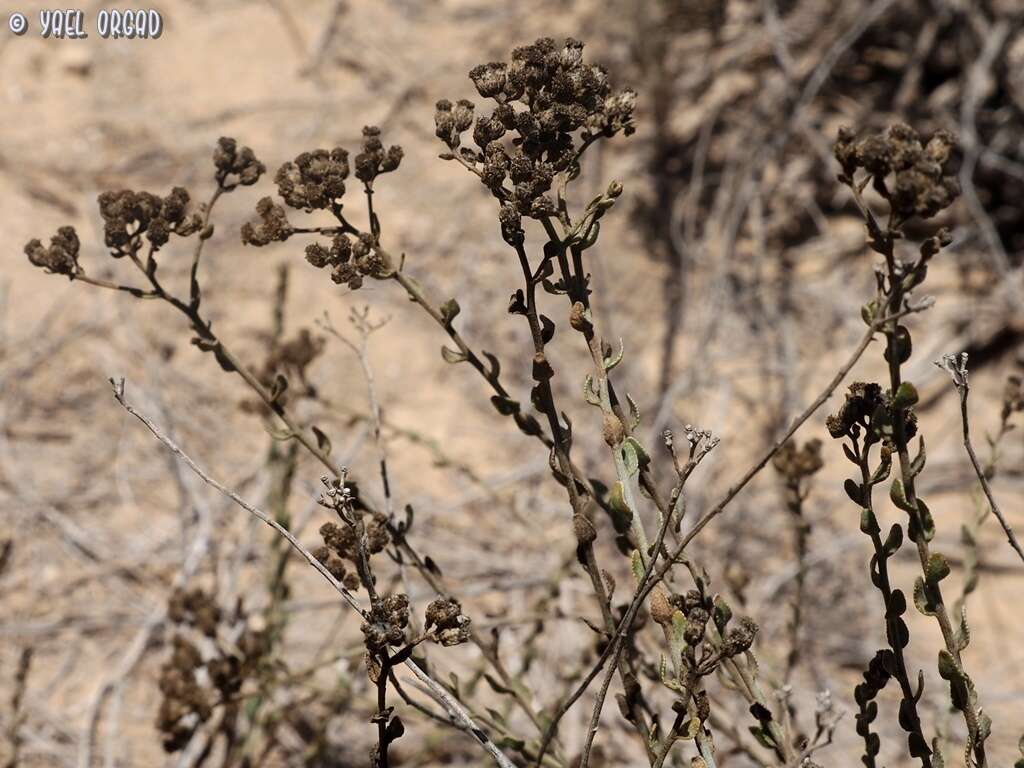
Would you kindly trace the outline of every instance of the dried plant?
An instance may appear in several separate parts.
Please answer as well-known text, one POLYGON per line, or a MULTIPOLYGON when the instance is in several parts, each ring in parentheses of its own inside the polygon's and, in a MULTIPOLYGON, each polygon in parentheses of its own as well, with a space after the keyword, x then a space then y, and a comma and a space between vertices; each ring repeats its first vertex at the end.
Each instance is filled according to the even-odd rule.
MULTIPOLYGON (((924 140, 902 123, 863 138, 843 128, 835 145, 840 182, 849 188, 876 256, 875 295, 863 305, 864 336, 827 384, 719 499, 688 520, 689 483, 710 455, 729 448, 708 430, 688 423, 663 431, 661 446, 645 445, 642 411, 616 370, 635 355, 603 334, 590 251, 626 192, 617 180, 580 205, 581 160, 595 145, 634 133, 635 92, 615 89, 606 70, 585 60, 582 42, 544 38, 469 72, 485 110, 467 99, 437 101, 434 122, 442 159, 474 175, 495 202, 494 226, 522 280, 500 287, 529 332, 529 346, 504 366, 530 369, 529 402, 514 397, 495 354, 473 348, 456 325, 462 309, 455 297, 437 303, 413 273, 417 260, 395 249, 374 195, 402 167, 403 148, 385 145, 378 127, 365 127, 355 156, 339 146, 303 152, 273 173, 276 195, 262 197, 239 234, 247 247, 305 240, 305 260, 325 276, 324 290, 348 297, 371 281, 395 286, 449 337, 440 354, 447 363, 473 369, 483 380, 495 411, 544 447, 551 475, 564 491, 565 523, 576 539, 575 560, 590 586, 595 614, 582 634, 592 651, 552 701, 529 688, 524 668, 513 668, 436 564, 445 542, 433 540, 393 486, 385 422, 370 361, 370 339, 382 326, 367 310, 351 309, 355 343, 325 319, 322 328, 357 356, 370 407, 356 416, 369 426, 379 478, 351 478, 326 431, 298 405, 331 397, 310 383, 306 371, 327 350, 327 340, 305 329, 289 340, 282 320, 287 271, 280 273, 274 325, 262 366, 248 366, 206 316, 200 269, 219 198, 262 181, 267 169, 249 148, 222 137, 213 154, 215 191, 204 205, 178 186, 164 197, 146 192, 107 191, 98 198, 108 254, 138 270, 137 283, 96 278, 82 262, 79 235, 63 226, 46 246, 34 239, 24 249, 31 264, 67 279, 168 305, 184 318, 197 348, 244 382, 257 399, 245 408, 262 419, 276 441, 263 469, 273 481, 268 513, 213 479, 128 398, 123 380, 114 383, 114 396, 199 476, 277 532, 263 608, 221 603, 217 588, 179 585, 167 603, 169 654, 161 673, 158 724, 165 749, 228 765, 258 765, 276 755, 289 764, 344 764, 328 747, 329 718, 369 719, 374 733, 369 760, 375 766, 397 765, 411 717, 463 732, 498 765, 566 767, 611 764, 601 750, 605 700, 614 687, 618 712, 633 732, 633 758, 657 768, 689 758, 691 766, 728 765, 734 753, 753 764, 798 768, 851 759, 828 755, 842 716, 825 690, 811 712, 795 704, 810 591, 811 478, 824 468, 823 442, 816 436, 799 445, 793 436, 833 394, 876 339, 884 340, 885 384, 856 382, 826 426, 857 471, 844 485, 873 549, 867 576, 880 594, 886 646, 873 657, 854 693, 864 766, 879 766, 883 735, 874 729, 890 679, 900 688, 896 718, 907 735, 904 753, 927 768, 947 764, 922 706, 925 677, 910 665, 907 597, 891 565, 907 538, 915 547, 920 571, 911 590, 914 606, 941 629, 937 669, 966 728, 965 763, 988 767, 986 743, 993 727, 972 677, 965 603, 975 579, 951 608, 942 589, 951 565, 935 544, 936 523, 917 486, 926 458, 918 391, 904 374, 913 351, 910 322, 933 302, 916 296, 932 263, 953 240, 946 228, 923 236, 920 223, 951 207, 960 189, 948 166, 957 139, 942 130, 924 140), (761 646, 757 616, 741 615, 730 585, 716 587, 703 551, 690 545, 770 462, 781 479, 797 571, 787 622, 788 648, 776 655, 761 646), (292 550, 299 552, 360 617, 361 644, 332 654, 361 658, 366 679, 323 688, 285 664, 292 550), (318 546, 304 546, 287 507, 301 447, 323 466, 318 546), (159 267, 186 239, 193 247, 184 293, 167 285, 159 267), (569 380, 595 412, 588 424, 570 421, 557 380, 569 380), (890 500, 905 518, 882 533, 884 513, 873 488, 887 481, 890 500), (604 443, 601 471, 579 462, 578 440, 604 443), (583 371, 557 366, 555 348, 580 350, 588 361, 583 371), (588 723, 582 736, 570 739, 563 722, 585 701, 588 723), (282 721, 303 735, 299 749, 277 734, 282 721), (473 667, 472 684, 442 670, 461 663, 473 667), (421 612, 409 586, 416 580, 431 592, 421 612), (905 259, 899 247, 910 238, 921 240, 915 258, 905 259), (632 574, 632 583, 617 584, 616 571, 632 574)), ((991 508, 1018 547, 989 486, 1000 441, 1021 408, 1020 379, 1009 385, 988 468, 980 466, 968 436, 966 368, 948 363, 962 400, 964 441, 987 500, 962 535, 975 548, 978 528, 991 508)))

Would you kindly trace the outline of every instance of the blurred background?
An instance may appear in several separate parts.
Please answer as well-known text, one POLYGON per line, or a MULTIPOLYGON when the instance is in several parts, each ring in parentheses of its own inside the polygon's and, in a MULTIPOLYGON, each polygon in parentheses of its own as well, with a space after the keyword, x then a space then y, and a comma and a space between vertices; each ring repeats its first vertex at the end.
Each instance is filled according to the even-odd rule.
MULTIPOLYGON (((839 4, 823 0, 515 0, 178 0, 156 3, 166 26, 159 40, 41 40, 35 32, 41 2, 2 6, 26 14, 34 28, 22 38, 0 31, 0 552, 0 722, 14 766, 126 766, 219 764, 198 745, 166 756, 157 727, 160 668, 170 655, 168 600, 175 586, 198 585, 231 612, 242 599, 251 626, 265 626, 270 604, 283 634, 275 664, 299 682, 267 691, 246 711, 239 765, 366 766, 374 699, 362 665, 358 622, 304 565, 290 565, 287 595, 275 597, 267 584, 281 556, 268 532, 185 470, 113 401, 107 378, 124 376, 132 399, 215 476, 257 504, 283 504, 299 537, 311 547, 327 514, 314 503, 322 467, 271 438, 245 387, 193 347, 184 320, 169 307, 45 275, 28 264, 22 245, 72 223, 82 237, 82 264, 96 277, 130 275, 106 256, 94 200, 101 190, 128 188, 163 194, 180 184, 204 201, 214 189, 211 153, 221 135, 250 146, 271 171, 304 150, 342 145, 356 152, 363 125, 376 125, 406 152, 400 171, 381 179, 375 200, 387 246, 437 301, 458 297, 460 330, 471 346, 498 354, 507 387, 528 402, 532 350, 526 325, 506 312, 520 269, 499 237, 492 198, 462 167, 439 160, 432 116, 438 98, 479 100, 466 72, 542 35, 583 39, 587 56, 639 93, 636 135, 603 143, 587 155, 575 202, 584 204, 615 178, 626 187, 591 255, 597 318, 607 339, 622 338, 626 353, 617 381, 641 405, 641 435, 667 478, 661 431, 693 423, 723 440, 689 483, 689 523, 707 509, 827 383, 864 333, 859 307, 874 294, 873 256, 830 149, 840 125, 876 130, 900 119, 925 134, 944 127, 960 136, 961 199, 937 220, 955 234, 928 277, 936 308, 911 320, 916 346, 907 374, 920 388, 930 464, 921 478, 959 591, 972 555, 961 543, 960 526, 978 513, 976 481, 962 449, 957 394, 933 361, 946 352, 969 351, 975 444, 998 428, 1006 376, 1021 372, 1024 331, 1024 5, 1018 0, 874 0, 839 4)), ((479 630, 493 632, 506 665, 530 687, 537 708, 552 706, 597 656, 584 619, 597 615, 589 583, 578 566, 565 493, 550 477, 546 452, 494 412, 479 376, 440 357, 443 335, 391 284, 371 281, 354 293, 305 263, 299 242, 245 249, 237 231, 272 184, 268 178, 221 201, 201 268, 205 309, 218 331, 255 370, 304 328, 325 343, 304 373, 313 390, 293 402, 299 416, 324 430, 368 498, 380 500, 366 386, 357 356, 322 327, 359 339, 346 318, 365 306, 386 325, 371 337, 368 354, 385 420, 393 494, 417 510, 411 540, 435 560, 479 630)), ((796 434, 800 442, 822 438, 825 467, 813 480, 803 516, 811 531, 801 566, 780 477, 770 466, 690 548, 721 593, 762 626, 758 653, 768 679, 787 683, 803 729, 813 731, 816 696, 826 690, 844 715, 824 765, 854 765, 859 758, 852 692, 870 658, 885 642, 878 596, 867 577, 870 544, 841 485, 849 467, 823 423, 842 399, 838 393, 796 434), (797 674, 782 681, 791 643, 787 607, 802 573, 807 583, 797 674)), ((1021 570, 992 519, 977 532, 980 586, 969 602, 972 636, 966 661, 995 725, 988 749, 992 765, 1011 765, 1024 724, 1024 629, 1020 620, 1021 570)), ((595 414, 578 395, 588 359, 569 333, 554 342, 555 393, 576 426, 575 459, 596 477, 611 475, 595 414)), ((962 765, 961 728, 935 669, 935 624, 911 611, 910 664, 925 671, 922 715, 952 739, 948 765, 962 765)), ((477 745, 403 709, 409 733, 394 747, 396 765, 488 765, 477 745)), ((480 676, 475 647, 432 650, 438 676, 451 672, 523 735, 531 729, 480 676)), ((1012 524, 1024 529, 1024 430, 1002 440, 995 489, 1012 524)), ((602 765, 640 765, 643 753, 611 701, 600 740, 602 765)), ((885 692, 879 723, 886 765, 903 765, 895 698, 885 692)), ((171 243, 159 262, 165 282, 186 292, 191 249, 171 243)), ((716 708, 744 743, 751 720, 739 698, 713 688, 716 708)), ((631 577, 602 518, 601 559, 623 586, 631 577)), ((580 744, 591 710, 584 699, 562 725, 564 744, 580 744)), ((420 613, 433 594, 416 575, 391 568, 420 613)), ((882 377, 881 347, 874 344, 849 380, 882 377)), ((896 580, 909 591, 917 566, 907 550, 896 563, 896 580)), ((562 324, 565 306, 545 295, 550 316, 562 324)), ((754 765, 735 751, 721 765, 754 765)), ((84 2, 87 20, 106 6, 84 2)))

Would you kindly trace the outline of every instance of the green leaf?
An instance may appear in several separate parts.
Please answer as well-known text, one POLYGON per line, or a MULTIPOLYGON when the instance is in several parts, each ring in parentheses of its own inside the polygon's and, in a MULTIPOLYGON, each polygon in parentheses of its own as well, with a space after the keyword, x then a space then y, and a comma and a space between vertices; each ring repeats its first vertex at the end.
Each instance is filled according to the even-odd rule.
POLYGON ((902 481, 898 478, 894 478, 890 487, 890 498, 897 507, 906 512, 913 512, 914 508, 907 499, 902 481))
POLYGON ((330 440, 326 434, 316 426, 312 426, 312 430, 317 440, 317 444, 319 448, 324 454, 329 456, 332 449, 332 445, 330 440))
POLYGON ((926 616, 936 616, 936 605, 931 595, 923 578, 919 576, 915 581, 913 596, 915 606, 919 612, 926 616))
POLYGON ((978 734, 977 739, 978 743, 982 743, 988 739, 991 734, 992 722, 991 717, 983 711, 978 713, 978 734))
POLYGON ((490 367, 486 374, 485 374, 488 381, 495 382, 499 379, 501 368, 500 362, 495 355, 485 350, 481 350, 481 354, 489 361, 490 367))
POLYGON ((859 506, 864 506, 864 495, 862 486, 852 479, 849 478, 844 481, 844 489, 850 499, 859 506))
POLYGON ((445 361, 451 364, 461 363, 467 359, 466 355, 459 351, 453 350, 448 347, 443 345, 441 349, 442 356, 445 361))
POLYGON ((609 499, 609 505, 616 511, 629 516, 631 520, 633 512, 624 498, 624 488, 621 481, 617 481, 612 488, 609 499))
POLYGON ((915 386, 910 382, 902 382, 899 386, 893 401, 893 406, 897 409, 904 409, 914 406, 919 400, 919 396, 915 386))
POLYGON ((882 453, 880 463, 870 478, 868 482, 872 485, 880 483, 887 479, 889 476, 892 464, 890 453, 887 451, 882 453))
POLYGON ((664 654, 660 654, 659 671, 659 677, 664 685, 674 690, 678 685, 675 681, 668 677, 667 659, 664 654))
POLYGON ((624 344, 621 338, 620 341, 619 353, 604 358, 604 367, 606 372, 613 369, 622 361, 624 353, 624 344))
POLYGON ((923 541, 930 542, 935 537, 935 527, 934 520, 928 508, 923 499, 917 498, 918 510, 917 521, 919 519, 921 531, 913 515, 908 526, 908 537, 912 541, 916 543, 919 537, 923 537, 923 541))
POLYGON ((512 689, 504 685, 491 675, 488 673, 484 673, 484 677, 489 686, 497 693, 509 695, 513 693, 512 689))
POLYGON ((596 242, 599 236, 600 228, 600 222, 594 221, 590 227, 584 238, 580 240, 579 246, 580 250, 585 250, 593 246, 596 242))
POLYGON ((961 679, 963 675, 958 665, 950 653, 945 649, 940 649, 938 653, 938 670, 941 677, 948 681, 957 681, 961 679))
POLYGON ((893 524, 883 545, 883 549, 888 556, 892 556, 901 547, 903 540, 903 532, 900 524, 893 524))
POLYGON ((698 735, 700 728, 700 720, 694 716, 685 721, 682 728, 679 733, 679 738, 687 740, 692 740, 698 735))
POLYGON ((899 364, 905 363, 911 357, 912 351, 912 341, 909 331, 905 326, 899 325, 896 329, 895 333, 883 355, 888 362, 890 359, 890 348, 896 352, 896 359, 899 364))
POLYGON ((774 741, 768 733, 762 727, 756 726, 750 726, 749 731, 762 746, 769 750, 774 750, 775 746, 774 741))
POLYGON ((627 474, 631 477, 639 473, 639 458, 635 447, 625 442, 622 447, 622 455, 627 474))
POLYGON ((925 573, 928 584, 937 584, 949 575, 950 571, 950 567, 946 558, 941 553, 935 553, 930 555, 927 564, 925 573))
POLYGON ((889 614, 893 616, 901 616, 906 612, 907 606, 905 595, 901 589, 894 589, 891 595, 889 614))
POLYGON ((921 758, 931 754, 924 737, 920 733, 915 731, 908 734, 908 752, 912 758, 921 758))
POLYGON ((630 556, 632 573, 639 584, 643 578, 645 570, 640 552, 637 550, 633 550, 630 556))
POLYGON ((600 407, 601 403, 599 392, 594 389, 594 383, 592 374, 587 374, 584 383, 584 398, 589 404, 600 407))
POLYGON ((636 453, 639 466, 643 467, 650 463, 650 457, 641 444, 636 438, 630 436, 625 439, 625 444, 632 446, 636 453))
POLYGON ((960 611, 960 620, 959 625, 955 633, 956 646, 958 651, 963 651, 969 645, 970 639, 970 630, 967 622, 966 613, 966 606, 962 605, 960 611))
POLYGON ((910 474, 915 477, 921 473, 925 466, 926 460, 926 454, 924 438, 922 434, 919 439, 919 450, 917 455, 912 461, 910 467, 910 474))
POLYGON ((286 377, 279 372, 275 377, 271 387, 270 398, 271 403, 276 403, 284 394, 288 390, 289 383, 286 377))
POLYGON ((672 612, 672 633, 674 642, 676 646, 681 646, 685 644, 685 640, 684 636, 687 626, 687 621, 683 613, 678 609, 672 612))
POLYGON ((541 324, 541 340, 544 345, 548 344, 553 338, 555 331, 555 324, 550 318, 542 314, 539 317, 541 324))
POLYGON ((296 435, 289 429, 279 429, 268 423, 264 423, 264 428, 273 439, 279 441, 285 441, 293 438, 296 435))
POLYGON ((713 610, 713 620, 720 633, 724 634, 726 628, 733 615, 732 609, 724 598, 717 594, 714 599, 713 610))
POLYGON ((860 529, 863 533, 870 535, 877 534, 880 530, 877 520, 872 510, 868 508, 863 508, 861 512, 860 529))
POLYGON ((871 326, 873 323, 877 314, 877 301, 872 300, 862 306, 861 311, 861 316, 866 325, 871 326))
POLYGON ((526 742, 521 739, 515 738, 511 736, 503 736, 495 745, 501 749, 522 753, 526 746, 526 742))
POLYGON ((519 403, 511 398, 495 395, 490 398, 491 403, 500 414, 504 416, 509 416, 518 412, 520 408, 519 403))
POLYGON ((627 393, 626 398, 629 406, 631 426, 631 430, 636 429, 639 425, 641 421, 641 413, 635 401, 629 393, 627 393))
POLYGON ((440 313, 446 326, 450 326, 453 320, 457 317, 461 310, 460 306, 455 298, 452 298, 443 303, 440 308, 440 313))

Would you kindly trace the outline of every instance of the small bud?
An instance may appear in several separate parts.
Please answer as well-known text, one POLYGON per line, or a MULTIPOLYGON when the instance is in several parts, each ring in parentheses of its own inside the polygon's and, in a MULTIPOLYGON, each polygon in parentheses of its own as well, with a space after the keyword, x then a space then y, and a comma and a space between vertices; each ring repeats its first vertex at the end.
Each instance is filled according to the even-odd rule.
POLYGON ((603 438, 606 444, 613 447, 621 444, 625 437, 625 429, 620 419, 614 413, 605 413, 603 422, 602 433, 603 438))
POLYGON ((672 616, 675 610, 674 606, 670 602, 663 586, 659 583, 650 594, 650 606, 649 610, 652 618, 656 623, 662 626, 671 626, 672 622, 672 616))
POLYGON ((569 319, 571 327, 580 332, 585 332, 592 326, 586 317, 586 310, 582 302, 577 301, 572 306, 569 319))
POLYGON ((573 525, 573 530, 578 543, 580 545, 586 546, 594 542, 597 537, 596 531, 594 525, 584 516, 580 514, 574 514, 572 519, 573 525))
POLYGON ((738 621, 738 625, 728 631, 723 644, 723 653, 729 658, 745 652, 751 647, 758 631, 758 626, 751 618, 743 617, 738 621))

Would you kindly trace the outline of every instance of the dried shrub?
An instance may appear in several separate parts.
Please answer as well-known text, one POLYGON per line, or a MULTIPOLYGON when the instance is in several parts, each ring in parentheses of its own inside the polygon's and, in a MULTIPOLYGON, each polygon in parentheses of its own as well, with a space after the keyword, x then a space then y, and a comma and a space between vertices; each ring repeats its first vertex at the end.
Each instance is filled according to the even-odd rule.
MULTIPOLYGON (((906 734, 905 753, 926 767, 944 765, 939 743, 922 716, 923 680, 908 663, 908 600, 888 564, 908 539, 921 568, 912 588, 913 605, 941 628, 937 672, 948 684, 948 702, 965 722, 967 763, 987 767, 986 743, 993 726, 968 670, 970 633, 962 598, 952 612, 942 590, 950 565, 934 544, 937 524, 915 485, 926 460, 918 391, 903 373, 913 353, 911 324, 932 302, 915 298, 933 261, 953 242, 948 229, 909 233, 953 205, 960 189, 949 165, 957 140, 946 130, 923 137, 901 122, 862 137, 844 128, 833 146, 841 183, 849 188, 876 256, 875 295, 863 305, 864 338, 834 379, 723 497, 695 520, 686 520, 687 482, 721 441, 707 430, 687 424, 665 432, 658 451, 643 442, 639 404, 616 383, 615 368, 634 355, 602 336, 589 261, 605 217, 613 215, 626 191, 614 180, 582 206, 576 203, 582 157, 598 143, 634 133, 635 92, 614 89, 605 69, 585 60, 582 42, 541 39, 512 51, 509 61, 480 64, 468 74, 489 115, 467 100, 437 102, 433 121, 444 159, 472 173, 495 200, 494 228, 521 271, 521 282, 505 285, 509 313, 528 326, 529 402, 520 402, 505 388, 497 356, 473 349, 455 326, 462 307, 454 298, 435 303, 390 245, 374 203, 375 186, 401 167, 403 149, 384 145, 379 128, 366 127, 356 155, 339 147, 303 152, 275 171, 276 197, 261 197, 239 236, 246 247, 310 239, 301 251, 312 268, 328 271, 324 294, 342 284, 352 292, 371 280, 398 287, 450 340, 440 351, 445 362, 474 369, 487 386, 494 409, 540 446, 567 501, 565 520, 576 540, 575 561, 592 587, 596 613, 586 634, 595 658, 554 701, 542 703, 500 656, 497 644, 478 630, 426 551, 445 546, 419 533, 411 506, 399 512, 389 484, 387 452, 364 349, 375 327, 366 312, 352 315, 363 345, 355 345, 369 388, 384 507, 376 509, 335 461, 326 431, 298 417, 295 400, 319 395, 305 380, 306 369, 325 349, 307 330, 289 342, 276 327, 262 368, 248 368, 205 316, 199 270, 218 198, 259 182, 267 170, 250 149, 223 137, 213 154, 215 190, 209 202, 193 207, 191 193, 176 187, 166 196, 130 191, 105 192, 98 199, 108 254, 137 268, 142 285, 95 278, 80 261, 80 241, 72 227, 61 228, 48 247, 34 239, 24 249, 32 265, 79 282, 165 303, 185 317, 196 347, 246 383, 281 440, 304 449, 327 469, 318 505, 332 517, 318 528, 322 544, 310 551, 295 538, 288 539, 361 616, 361 649, 376 733, 371 764, 387 767, 412 711, 471 735, 499 765, 587 766, 595 762, 605 699, 616 678, 618 711, 634 733, 633 751, 657 768, 688 752, 692 765, 713 766, 733 748, 764 766, 810 766, 831 744, 840 719, 828 694, 820 695, 812 715, 795 708, 789 678, 800 659, 809 524, 805 514, 811 480, 824 465, 822 440, 792 441, 877 338, 883 340, 888 381, 852 383, 837 411, 814 429, 839 441, 857 473, 844 484, 873 550, 867 576, 882 597, 885 640, 854 691, 865 766, 880 761, 879 695, 891 680, 900 687, 896 718, 906 734), (781 478, 800 564, 783 685, 763 670, 758 621, 733 609, 690 544, 769 462, 781 478), (503 713, 471 686, 440 679, 437 660, 469 646, 503 713), (158 261, 188 238, 195 242, 187 294, 179 295, 158 277, 158 261), (598 411, 588 424, 571 424, 551 383, 560 375, 582 381, 582 398, 598 411), (603 443, 605 481, 584 473, 573 457, 574 442, 587 434, 603 443), (558 725, 584 696, 590 705, 590 724, 580 744, 567 744, 558 725), (392 563, 415 571, 433 595, 422 616, 393 573, 392 563), (882 534, 874 487, 883 483, 905 519, 882 534), (552 347, 577 344, 590 359, 585 371, 556 370, 552 347), (402 667, 412 670, 434 703, 414 698, 395 674, 402 667), (617 587, 609 560, 620 557, 635 581, 617 587), (917 238, 917 256, 905 260, 896 244, 917 238), (742 716, 722 703, 731 696, 742 703, 742 716), (541 307, 559 306, 552 319, 541 307)), ((251 764, 239 734, 243 721, 266 732, 270 750, 289 751, 273 738, 275 723, 304 717, 297 708, 269 703, 262 713, 240 707, 241 699, 282 697, 295 683, 282 664, 287 551, 281 544, 269 601, 254 629, 242 605, 220 606, 214 592, 176 591, 170 599, 171 653, 161 673, 158 724, 166 750, 177 753, 200 739, 224 738, 226 764, 251 764)), ((1020 379, 1006 387, 1001 435, 1021 408, 1020 379)), ((296 470, 294 453, 267 462, 282 471, 281 498, 296 470)), ((273 515, 245 507, 291 537, 283 500, 273 515)), ((334 703, 339 692, 316 690, 305 705, 311 713, 334 703)), ((323 732, 309 734, 310 754, 323 759, 323 732)), ((953 374, 966 404, 966 368, 953 374)), ((133 414, 121 383, 114 394, 133 414)))

